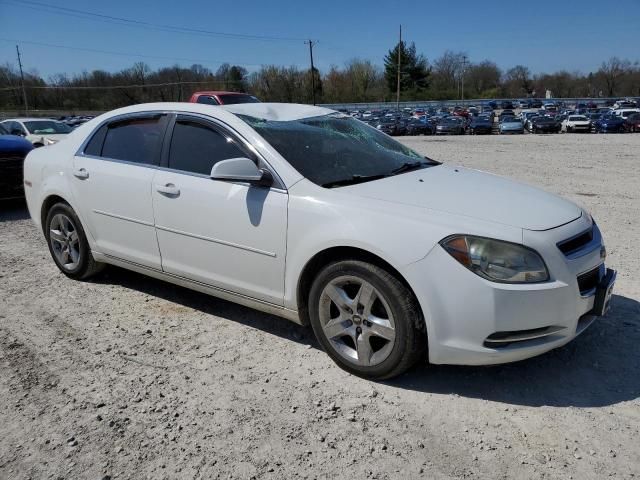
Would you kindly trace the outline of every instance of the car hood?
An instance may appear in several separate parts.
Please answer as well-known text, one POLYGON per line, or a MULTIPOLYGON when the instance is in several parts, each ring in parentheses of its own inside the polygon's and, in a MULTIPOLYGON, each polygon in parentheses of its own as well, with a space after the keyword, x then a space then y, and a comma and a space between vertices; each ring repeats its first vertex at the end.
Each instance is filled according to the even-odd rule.
POLYGON ((5 153, 11 152, 15 152, 26 153, 33 149, 33 145, 22 137, 13 135, 0 135, 0 152, 5 153))
POLYGON ((340 188, 341 192, 373 199, 460 215, 531 230, 547 230, 570 222, 580 217, 582 213, 581 208, 571 202, 536 188, 492 174, 470 169, 440 165, 378 180, 340 188))

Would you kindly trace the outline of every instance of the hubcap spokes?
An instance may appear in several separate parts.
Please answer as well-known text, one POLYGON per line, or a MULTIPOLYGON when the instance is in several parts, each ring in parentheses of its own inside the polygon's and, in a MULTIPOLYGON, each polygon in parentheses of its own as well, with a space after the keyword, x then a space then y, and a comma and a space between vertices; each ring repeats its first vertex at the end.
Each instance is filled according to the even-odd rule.
POLYGON ((395 340, 395 322, 388 303, 372 284, 360 278, 351 276, 344 276, 332 280, 322 292, 320 302, 320 318, 324 334, 338 353, 349 362, 364 366, 374 366, 384 361, 392 351, 395 340))
POLYGON ((73 270, 78 266, 80 259, 80 250, 78 234, 74 224, 69 217, 63 214, 56 214, 52 219, 50 225, 50 240, 52 249, 57 260, 62 267, 67 270, 73 270))

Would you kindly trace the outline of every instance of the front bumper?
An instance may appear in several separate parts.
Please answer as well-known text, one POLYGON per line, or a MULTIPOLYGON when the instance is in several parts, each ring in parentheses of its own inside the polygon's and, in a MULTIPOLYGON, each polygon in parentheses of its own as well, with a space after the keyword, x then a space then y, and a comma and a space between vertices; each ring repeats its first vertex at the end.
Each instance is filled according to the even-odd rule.
POLYGON ((437 364, 485 365, 512 362, 532 357, 564 345, 581 333, 595 321, 596 291, 581 294, 577 276, 599 268, 604 272, 604 263, 600 248, 590 250, 584 254, 568 258, 559 249, 556 244, 588 228, 592 222, 584 216, 566 225, 547 231, 523 231, 523 243, 537 250, 546 261, 551 277, 550 281, 537 284, 502 284, 488 281, 474 274, 458 263, 438 245, 424 259, 411 265, 403 272, 411 285, 420 285, 414 290, 422 307, 427 324, 430 362, 437 364))

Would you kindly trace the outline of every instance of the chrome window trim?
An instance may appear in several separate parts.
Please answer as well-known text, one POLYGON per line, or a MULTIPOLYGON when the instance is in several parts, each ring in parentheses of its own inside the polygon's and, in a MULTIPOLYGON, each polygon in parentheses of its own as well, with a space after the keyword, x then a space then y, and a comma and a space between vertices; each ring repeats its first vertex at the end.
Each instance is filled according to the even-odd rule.
MULTIPOLYGON (((89 142, 101 127, 109 123, 124 121, 130 118, 137 118, 154 115, 185 115, 200 119, 212 123, 223 131, 227 131, 241 142, 244 148, 254 153, 258 159, 265 165, 272 175, 274 180, 274 185, 270 189, 277 192, 287 192, 287 188, 281 178, 273 167, 255 147, 243 136, 232 127, 226 123, 216 118, 200 113, 189 112, 177 110, 158 110, 156 111, 145 111, 128 113, 114 116, 102 120, 90 133, 84 140, 76 152, 74 156, 114 162, 143 167, 152 168, 188 175, 206 178, 211 178, 205 175, 163 167, 159 165, 143 163, 85 154, 84 152, 89 142)), ((238 182, 238 184, 249 185, 247 182, 238 182)), ((167 132, 167 134, 172 134, 172 132, 167 132)))

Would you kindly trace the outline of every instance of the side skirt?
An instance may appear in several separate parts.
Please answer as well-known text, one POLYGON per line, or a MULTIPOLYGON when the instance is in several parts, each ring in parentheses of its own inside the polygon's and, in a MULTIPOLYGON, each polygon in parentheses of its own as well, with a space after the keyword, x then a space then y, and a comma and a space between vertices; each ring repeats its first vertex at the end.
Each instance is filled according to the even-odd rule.
POLYGON ((201 282, 196 281, 177 275, 165 272, 106 254, 96 252, 92 252, 93 256, 96 261, 113 265, 190 289, 267 313, 281 317, 301 325, 303 324, 299 317, 298 312, 284 307, 230 291, 201 282))

